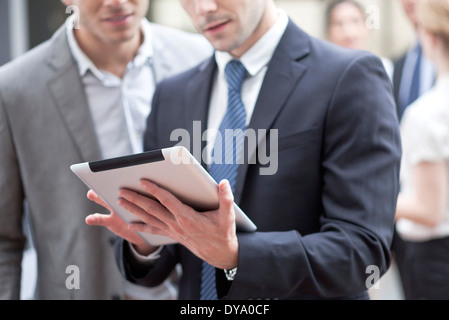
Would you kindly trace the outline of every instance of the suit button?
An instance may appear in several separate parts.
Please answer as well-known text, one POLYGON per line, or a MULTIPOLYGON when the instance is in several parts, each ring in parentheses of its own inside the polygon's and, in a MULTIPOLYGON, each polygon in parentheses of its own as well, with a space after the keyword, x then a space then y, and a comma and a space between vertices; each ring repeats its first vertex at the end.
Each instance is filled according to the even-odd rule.
POLYGON ((109 244, 112 246, 114 246, 117 239, 116 237, 111 237, 109 240, 109 244))

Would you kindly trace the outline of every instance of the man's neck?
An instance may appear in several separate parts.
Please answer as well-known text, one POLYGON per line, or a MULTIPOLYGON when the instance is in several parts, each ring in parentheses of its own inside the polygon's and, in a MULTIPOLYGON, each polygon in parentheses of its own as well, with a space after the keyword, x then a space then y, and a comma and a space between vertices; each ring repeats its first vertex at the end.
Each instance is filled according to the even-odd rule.
POLYGON ((438 76, 444 75, 445 74, 449 74, 449 54, 445 53, 447 52, 442 51, 437 54, 436 57, 433 62, 438 72, 438 76))
POLYGON ((274 4, 272 6, 268 6, 262 19, 260 24, 254 33, 247 39, 245 43, 238 48, 230 52, 231 55, 237 58, 239 58, 245 54, 258 40, 262 38, 265 34, 276 22, 279 16, 279 12, 274 4))
POLYGON ((143 41, 143 32, 137 33, 135 37, 123 42, 111 43, 105 43, 90 33, 81 33, 80 30, 75 30, 75 37, 78 44, 81 49, 95 65, 99 69, 109 72, 120 78, 124 77, 128 63, 134 59, 143 41))

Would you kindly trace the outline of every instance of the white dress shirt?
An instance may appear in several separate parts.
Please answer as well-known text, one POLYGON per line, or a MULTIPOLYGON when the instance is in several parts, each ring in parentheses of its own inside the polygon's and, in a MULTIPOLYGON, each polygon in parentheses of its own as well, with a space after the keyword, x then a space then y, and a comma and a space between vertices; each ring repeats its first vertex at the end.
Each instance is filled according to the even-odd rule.
MULTIPOLYGON (((435 87, 422 96, 414 103, 406 109, 401 125, 401 131, 403 150, 403 155, 401 169, 401 192, 407 195, 413 196, 415 192, 413 177, 413 167, 422 162, 433 162, 444 163, 449 167, 449 73, 440 77, 437 81, 435 87)), ((397 230, 402 237, 410 241, 426 241, 431 239, 449 236, 449 193, 447 196, 447 203, 443 222, 432 228, 419 224, 407 219, 400 219, 397 223, 397 230)), ((443 177, 442 178, 449 179, 449 177, 443 177)))
POLYGON ((144 35, 144 40, 135 58, 128 65, 123 79, 103 70, 99 70, 80 48, 74 35, 73 28, 68 27, 67 31, 69 46, 74 58, 77 62, 81 78, 84 86, 103 158, 108 158, 143 152, 143 136, 146 125, 146 120, 150 112, 153 95, 156 83, 153 69, 151 65, 153 55, 152 38, 149 21, 142 19, 142 31, 144 35))
MULTIPOLYGON (((243 83, 241 93, 242 99, 247 115, 247 125, 250 122, 268 66, 279 43, 287 27, 289 20, 285 11, 279 9, 279 16, 276 22, 264 36, 260 39, 239 59, 247 70, 249 75, 243 83)), ((226 64, 235 58, 227 52, 215 51, 215 57, 218 68, 212 89, 207 126, 207 147, 208 163, 211 163, 211 157, 216 135, 227 110, 228 90, 228 86, 225 73, 226 64)))

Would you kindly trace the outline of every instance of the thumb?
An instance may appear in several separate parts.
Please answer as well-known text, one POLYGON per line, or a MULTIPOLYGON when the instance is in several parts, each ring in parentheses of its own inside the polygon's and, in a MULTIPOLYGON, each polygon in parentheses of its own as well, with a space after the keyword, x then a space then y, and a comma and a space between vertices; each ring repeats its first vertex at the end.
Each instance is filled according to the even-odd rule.
POLYGON ((86 223, 87 224, 91 226, 96 226, 111 227, 111 220, 109 215, 105 215, 97 213, 96 214, 92 214, 86 217, 85 221, 86 223))
POLYGON ((228 180, 222 180, 219 185, 219 204, 220 210, 230 211, 233 207, 234 202, 234 198, 230 184, 228 180))

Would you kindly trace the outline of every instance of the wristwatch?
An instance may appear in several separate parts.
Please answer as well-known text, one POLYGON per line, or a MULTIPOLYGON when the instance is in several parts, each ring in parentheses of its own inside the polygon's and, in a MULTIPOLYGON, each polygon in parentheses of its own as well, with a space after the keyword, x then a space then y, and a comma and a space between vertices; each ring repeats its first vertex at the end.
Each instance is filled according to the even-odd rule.
POLYGON ((236 268, 230 269, 224 269, 224 272, 226 277, 228 281, 234 281, 236 277, 237 271, 237 266, 236 268))

